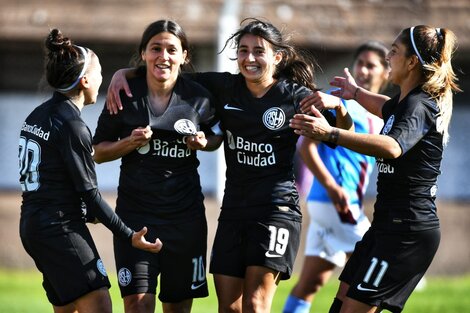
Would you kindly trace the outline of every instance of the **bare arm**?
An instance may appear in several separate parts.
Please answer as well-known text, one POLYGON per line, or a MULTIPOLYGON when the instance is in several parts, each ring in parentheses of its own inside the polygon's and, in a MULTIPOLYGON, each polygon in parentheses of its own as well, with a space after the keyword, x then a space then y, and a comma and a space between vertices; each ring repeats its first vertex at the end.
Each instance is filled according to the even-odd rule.
POLYGON ((340 88, 338 90, 332 91, 333 95, 339 96, 345 99, 354 99, 360 104, 367 110, 378 117, 382 118, 382 108, 384 103, 390 98, 387 96, 371 92, 363 88, 358 86, 351 74, 349 72, 348 68, 345 68, 344 71, 345 77, 335 76, 331 82, 330 81, 330 85, 340 88))
POLYGON ((401 156, 402 152, 401 148, 397 141, 391 137, 386 135, 357 133, 332 127, 328 123, 318 110, 312 109, 314 116, 302 114, 296 114, 290 122, 290 126, 294 129, 295 133, 304 136, 321 141, 329 141, 345 147, 359 153, 381 158, 393 159, 401 156))
POLYGON ((338 212, 345 213, 349 212, 349 196, 341 186, 337 184, 337 183, 326 167, 321 159, 317 148, 318 142, 303 136, 300 148, 299 153, 304 163, 313 174, 315 179, 319 181, 324 186, 328 193, 330 199, 338 212))
POLYGON ((127 68, 116 71, 112 77, 107 93, 106 104, 108 111, 112 114, 117 114, 118 110, 122 110, 122 104, 120 98, 120 91, 124 90, 126 94, 129 98, 133 97, 127 81, 130 78, 135 77, 137 71, 133 68, 127 68))
POLYGON ((105 141, 93 146, 95 152, 93 157, 95 162, 99 163, 111 161, 118 159, 127 154, 138 148, 147 144, 150 140, 152 135, 152 131, 148 125, 147 127, 143 128, 138 128, 133 130, 130 136, 124 138, 117 141, 105 141))
POLYGON ((354 124, 348 112, 341 99, 341 98, 320 91, 316 91, 302 99, 300 102, 300 110, 305 114, 311 114, 311 108, 314 107, 319 110, 323 110, 334 109, 336 112, 336 126, 340 128, 350 130, 354 130, 354 124))
POLYGON ((347 130, 352 131, 354 131, 354 125, 353 121, 346 108, 341 101, 339 106, 335 108, 336 114, 336 127, 347 130))

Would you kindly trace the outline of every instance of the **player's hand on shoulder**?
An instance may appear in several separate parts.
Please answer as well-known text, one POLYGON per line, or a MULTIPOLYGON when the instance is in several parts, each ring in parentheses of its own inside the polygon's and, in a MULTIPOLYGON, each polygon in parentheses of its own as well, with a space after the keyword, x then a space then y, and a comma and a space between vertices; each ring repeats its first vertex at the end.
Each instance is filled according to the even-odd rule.
POLYGON ((162 249, 163 243, 157 238, 154 243, 148 242, 144 237, 147 232, 147 227, 143 227, 140 231, 136 232, 132 235, 132 246, 139 249, 150 252, 155 253, 157 253, 162 249))
POLYGON ((117 114, 119 110, 122 110, 122 103, 120 97, 120 90, 124 90, 127 96, 131 98, 132 96, 125 74, 126 74, 126 69, 121 69, 116 71, 111 80, 108 90, 106 100, 106 106, 110 114, 117 114))

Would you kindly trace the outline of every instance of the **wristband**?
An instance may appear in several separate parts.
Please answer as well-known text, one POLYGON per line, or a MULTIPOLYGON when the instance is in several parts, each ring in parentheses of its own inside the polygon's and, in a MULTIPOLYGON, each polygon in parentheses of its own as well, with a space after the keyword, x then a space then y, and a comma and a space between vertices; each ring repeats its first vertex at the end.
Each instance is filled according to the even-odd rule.
POLYGON ((356 87, 353 97, 354 100, 357 100, 357 96, 359 89, 359 87, 356 87))
POLYGON ((339 136, 339 130, 337 128, 333 128, 329 135, 328 140, 330 142, 336 144, 338 142, 339 136))

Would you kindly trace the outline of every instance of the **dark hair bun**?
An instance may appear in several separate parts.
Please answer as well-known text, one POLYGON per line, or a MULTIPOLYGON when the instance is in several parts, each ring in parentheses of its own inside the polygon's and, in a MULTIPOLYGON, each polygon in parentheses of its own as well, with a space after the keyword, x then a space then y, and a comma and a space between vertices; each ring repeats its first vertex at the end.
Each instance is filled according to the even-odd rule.
POLYGON ((63 35, 59 29, 52 29, 46 39, 45 44, 46 48, 51 52, 59 52, 64 50, 68 51, 73 50, 71 40, 68 38, 63 36, 63 35))

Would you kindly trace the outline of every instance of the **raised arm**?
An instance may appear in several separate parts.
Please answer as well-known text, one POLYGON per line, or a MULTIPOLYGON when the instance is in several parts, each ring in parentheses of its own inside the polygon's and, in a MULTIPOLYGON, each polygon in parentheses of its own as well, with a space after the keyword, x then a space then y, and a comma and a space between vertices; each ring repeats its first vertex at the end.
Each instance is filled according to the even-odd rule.
POLYGON ((357 101, 362 106, 367 110, 378 117, 382 118, 382 109, 383 105, 390 97, 383 95, 374 93, 367 90, 363 88, 358 86, 354 79, 346 67, 344 70, 345 77, 335 76, 329 84, 335 87, 338 87, 338 89, 331 92, 331 94, 340 97, 344 99, 353 99, 357 101))
POLYGON ((359 153, 381 158, 386 158, 391 159, 399 157, 402 153, 402 149, 396 140, 391 137, 386 135, 357 133, 330 126, 321 113, 316 109, 312 107, 313 116, 302 114, 296 114, 290 122, 290 127, 292 127, 297 134, 319 141, 328 141, 345 147, 359 153))

